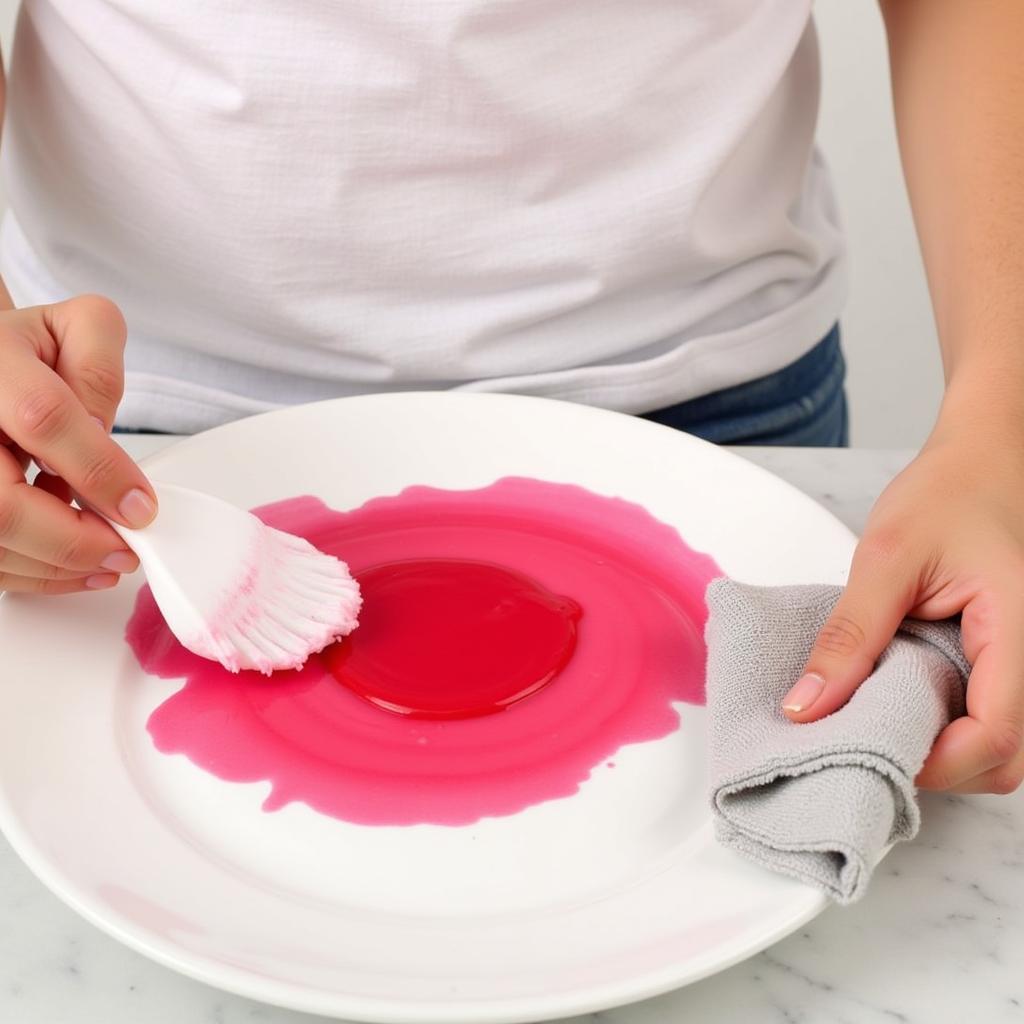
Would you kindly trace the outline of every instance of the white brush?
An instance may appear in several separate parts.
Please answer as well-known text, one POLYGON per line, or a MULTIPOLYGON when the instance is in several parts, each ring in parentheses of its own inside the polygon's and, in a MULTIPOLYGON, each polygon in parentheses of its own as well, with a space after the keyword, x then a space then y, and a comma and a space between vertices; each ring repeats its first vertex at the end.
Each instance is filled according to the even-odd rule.
POLYGON ((273 670, 301 667, 308 657, 355 629, 362 601, 358 586, 343 561, 319 551, 306 540, 269 527, 252 514, 209 495, 179 486, 155 484, 160 510, 152 525, 134 531, 107 520, 138 556, 156 602, 172 632, 187 650, 220 663, 229 670, 254 669, 269 675, 273 670))

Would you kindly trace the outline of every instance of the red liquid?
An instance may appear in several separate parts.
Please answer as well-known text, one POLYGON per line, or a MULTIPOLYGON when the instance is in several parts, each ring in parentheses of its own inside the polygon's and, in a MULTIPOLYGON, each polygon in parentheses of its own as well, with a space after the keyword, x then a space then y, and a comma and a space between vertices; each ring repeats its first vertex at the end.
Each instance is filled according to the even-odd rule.
MULTIPOLYGON (((676 532, 637 505, 570 486, 512 477, 473 492, 414 487, 342 514, 311 497, 293 498, 256 510, 267 523, 300 535, 346 560, 357 578, 374 566, 414 559, 488 562, 527 577, 552 595, 566 595, 581 606, 574 653, 552 680, 498 714, 432 719, 387 712, 334 679, 327 663, 339 655, 314 656, 300 672, 234 674, 181 648, 167 629, 147 588, 142 588, 126 636, 141 665, 150 674, 187 681, 155 710, 146 724, 158 750, 181 754, 224 781, 271 781, 266 811, 300 800, 321 813, 361 824, 468 824, 483 817, 513 814, 533 804, 569 796, 625 744, 654 740, 673 732, 679 721, 673 701, 704 702, 704 588, 720 571, 711 558, 688 547, 676 532)), ((372 624, 373 595, 367 595, 362 625, 337 648, 338 652, 372 624)))
POLYGON ((421 719, 467 718, 501 711, 548 684, 572 657, 581 608, 574 600, 557 596, 528 577, 491 564, 455 559, 418 559, 375 566, 357 574, 365 605, 358 630, 325 652, 327 665, 339 682, 383 709, 421 719))

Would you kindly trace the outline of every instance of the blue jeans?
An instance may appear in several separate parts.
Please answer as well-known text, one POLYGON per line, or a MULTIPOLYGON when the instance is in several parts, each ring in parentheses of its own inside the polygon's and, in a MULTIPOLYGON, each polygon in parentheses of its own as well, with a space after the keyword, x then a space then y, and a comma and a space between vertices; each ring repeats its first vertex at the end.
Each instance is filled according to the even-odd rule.
POLYGON ((718 444, 842 447, 848 446, 848 413, 844 387, 845 365, 840 345, 840 331, 837 323, 829 333, 804 356, 780 370, 767 376, 645 414, 643 418, 690 433, 718 444))

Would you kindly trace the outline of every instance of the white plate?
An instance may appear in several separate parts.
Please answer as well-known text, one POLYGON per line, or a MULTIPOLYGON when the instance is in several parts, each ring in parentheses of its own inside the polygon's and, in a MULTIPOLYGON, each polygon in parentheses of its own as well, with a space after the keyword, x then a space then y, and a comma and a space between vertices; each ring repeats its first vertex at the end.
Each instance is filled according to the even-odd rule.
MULTIPOLYGON (((7 596, 0 603, 0 642, 5 666, 0 689, 0 823, 15 849, 42 881, 95 925, 161 963, 213 985, 282 1006, 370 1022, 512 1022, 576 1014, 651 996, 721 970, 778 940, 822 910, 825 899, 813 889, 754 867, 714 844, 707 804, 704 711, 684 704, 679 730, 662 740, 625 747, 616 754, 617 771, 597 774, 575 795, 465 827, 365 827, 326 818, 297 803, 271 814, 260 809, 270 783, 222 783, 182 757, 159 755, 144 728, 148 714, 182 684, 144 676, 121 637, 140 581, 133 578, 111 592, 56 600, 7 596)), ((180 443, 145 463, 153 478, 208 490, 245 507, 308 492, 343 510, 417 482, 449 488, 477 488, 509 474, 566 482, 640 503, 736 577, 755 583, 843 582, 855 539, 843 525, 801 493, 744 460, 685 435, 627 416, 538 399, 476 394, 401 394, 320 403, 241 421, 180 443)))

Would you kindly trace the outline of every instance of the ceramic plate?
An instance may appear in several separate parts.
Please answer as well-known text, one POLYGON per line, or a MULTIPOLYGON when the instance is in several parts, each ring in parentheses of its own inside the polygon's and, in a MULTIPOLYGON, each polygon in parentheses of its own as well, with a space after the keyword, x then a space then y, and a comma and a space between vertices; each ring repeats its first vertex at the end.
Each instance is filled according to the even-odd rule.
MULTIPOLYGON (((299 802, 269 814, 260 808, 270 783, 224 783, 181 756, 158 753, 144 725, 151 712, 183 684, 145 676, 122 637, 141 581, 132 577, 114 591, 55 600, 6 595, 0 603, 0 645, 5 663, 0 692, 0 823, 13 846, 44 883, 95 925, 151 958, 212 985, 281 1006, 367 1022, 513 1022, 578 1014, 655 995, 720 970, 775 942, 818 913, 826 902, 815 890, 748 864, 714 843, 708 807, 704 708, 680 703, 680 727, 664 739, 625 746, 616 753, 616 772, 595 772, 575 795, 462 827, 355 825, 318 814, 299 802)), ((790 486, 729 452, 651 423, 578 405, 521 397, 448 393, 371 396, 306 406, 241 421, 183 441, 144 463, 154 479, 203 489, 246 507, 308 492, 343 510, 414 484, 467 490, 512 475, 573 484, 640 504, 735 577, 754 583, 843 582, 855 539, 835 518, 790 486)))

